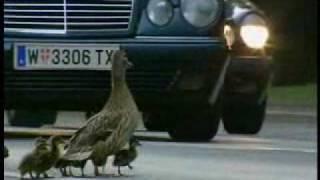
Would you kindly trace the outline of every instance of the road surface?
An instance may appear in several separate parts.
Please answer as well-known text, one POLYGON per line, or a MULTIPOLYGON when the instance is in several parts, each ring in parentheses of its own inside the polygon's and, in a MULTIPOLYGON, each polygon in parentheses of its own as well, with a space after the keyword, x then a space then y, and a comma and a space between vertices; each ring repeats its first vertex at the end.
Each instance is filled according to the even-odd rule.
MULTIPOLYGON (((163 138, 162 140, 152 141, 141 141, 142 145, 139 149, 140 157, 133 163, 134 169, 130 171, 127 168, 123 168, 124 177, 116 177, 116 168, 113 168, 109 163, 105 172, 106 176, 98 178, 123 180, 121 179, 144 180, 161 180, 165 179, 172 180, 277 180, 315 180, 317 176, 317 140, 316 117, 274 116, 268 116, 265 124, 260 134, 256 136, 228 135, 221 125, 218 135, 210 143, 181 143, 171 142, 166 133, 155 133, 163 138)), ((4 161, 4 179, 10 180, 19 178, 19 174, 16 169, 19 162, 24 154, 28 152, 32 146, 32 139, 5 139, 5 145, 10 149, 10 157, 4 161)), ((85 169, 87 176, 85 179, 93 179, 93 167, 90 162, 85 169)), ((57 170, 51 170, 48 175, 56 177, 54 179, 79 179, 79 177, 67 178, 62 178, 57 170)), ((76 168, 74 174, 81 173, 76 168)))

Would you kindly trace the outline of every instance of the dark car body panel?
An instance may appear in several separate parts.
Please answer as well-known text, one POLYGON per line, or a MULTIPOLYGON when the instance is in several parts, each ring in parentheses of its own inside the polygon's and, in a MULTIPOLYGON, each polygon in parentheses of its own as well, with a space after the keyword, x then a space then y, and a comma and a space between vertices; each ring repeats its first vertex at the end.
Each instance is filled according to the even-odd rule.
MULTIPOLYGON (((219 20, 204 28, 195 28, 185 21, 180 10, 178 0, 171 1, 174 5, 174 17, 166 26, 158 27, 152 24, 146 16, 147 0, 134 0, 134 9, 129 31, 124 32, 82 33, 51 34, 33 33, 19 33, 5 32, 4 41, 5 54, 4 59, 4 75, 5 109, 51 109, 82 110, 99 109, 106 100, 110 92, 110 71, 57 71, 53 70, 41 71, 18 71, 13 69, 13 43, 76 43, 101 44, 119 44, 121 48, 127 51, 129 60, 133 62, 135 67, 127 73, 128 82, 139 105, 142 110, 149 108, 151 104, 163 105, 190 104, 195 106, 199 103, 207 101, 215 86, 228 55, 228 50, 223 35, 223 30, 226 19, 235 18, 230 16, 232 11, 227 11, 228 4, 233 1, 226 1, 222 6, 219 20)), ((236 74, 235 71, 249 69, 242 72, 252 77, 255 82, 264 84, 258 86, 259 92, 264 90, 269 71, 264 64, 265 58, 258 54, 249 61, 239 58, 240 54, 234 53, 232 57, 232 62, 228 70, 226 79, 227 85, 224 89, 231 95, 242 96, 242 91, 232 91, 234 87, 232 77, 236 74), (257 76, 257 72, 262 73, 257 76)), ((253 7, 246 12, 258 12, 253 7)), ((235 19, 241 18, 243 14, 239 14, 235 19)), ((86 0, 82 0, 78 2, 89 2, 86 0)))
MULTIPOLYGON (((94 40, 85 42, 98 44, 120 43, 121 49, 125 49, 128 54, 128 58, 134 63, 135 67, 129 71, 127 77, 129 85, 138 101, 146 101, 145 96, 155 96, 148 101, 156 101, 155 97, 162 98, 174 89, 179 90, 173 83, 178 71, 192 71, 194 74, 205 74, 202 72, 211 72, 206 74, 210 77, 217 77, 211 69, 219 69, 223 63, 226 55, 224 40, 216 38, 196 38, 152 37, 139 37, 141 38, 127 39, 99 40, 99 42, 94 40)), ((8 39, 5 39, 5 59, 12 59, 5 62, 5 92, 7 99, 5 105, 8 108, 28 108, 27 104, 33 104, 32 108, 39 107, 62 109, 90 109, 101 104, 106 100, 110 90, 110 71, 19 71, 13 70, 13 46, 12 42, 35 42, 40 43, 40 40, 8 39), (24 101, 19 100, 24 99, 24 101)), ((214 78, 206 78, 202 75, 204 84, 210 83, 213 85, 214 78)), ((42 41, 48 43, 67 42, 64 40, 47 40, 43 39, 42 41)), ((80 40, 75 41, 67 41, 74 43, 84 43, 80 40)))

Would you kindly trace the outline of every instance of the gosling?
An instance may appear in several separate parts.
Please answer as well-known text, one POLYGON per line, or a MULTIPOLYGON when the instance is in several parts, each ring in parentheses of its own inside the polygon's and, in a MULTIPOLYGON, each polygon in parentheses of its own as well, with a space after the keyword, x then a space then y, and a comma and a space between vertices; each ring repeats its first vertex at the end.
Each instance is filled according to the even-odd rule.
MULTIPOLYGON (((80 168, 81 170, 81 174, 83 178, 85 176, 84 172, 84 168, 87 162, 87 160, 83 160, 79 161, 75 160, 66 160, 61 157, 56 163, 54 167, 57 169, 59 169, 62 176, 73 176, 72 169, 72 167, 76 168, 80 168), (67 172, 67 166, 69 169, 69 175, 67 172)), ((64 147, 60 149, 59 148, 61 156, 65 153, 64 152, 67 147, 67 143, 65 143, 64 147)))
POLYGON ((107 157, 104 152, 106 148, 105 143, 104 141, 99 141, 94 145, 92 153, 90 157, 91 160, 94 166, 94 172, 95 176, 99 176, 100 175, 99 170, 98 168, 101 167, 104 169, 107 161, 107 157))
POLYGON ((52 167, 53 167, 59 157, 59 147, 63 142, 62 138, 57 136, 52 136, 49 140, 49 142, 45 141, 44 142, 42 138, 37 139, 35 145, 36 145, 34 150, 23 158, 18 168, 20 172, 21 176, 22 179, 27 172, 33 180, 33 177, 34 179, 32 172, 36 172, 36 178, 39 178, 42 173, 45 178, 49 178, 46 172, 47 171, 52 167))
POLYGON ((4 146, 4 159, 8 157, 9 156, 9 152, 6 146, 4 146))
POLYGON ((138 154, 136 147, 141 145, 136 138, 132 137, 130 140, 129 145, 129 149, 125 149, 121 150, 117 153, 115 154, 115 158, 113 162, 113 166, 117 166, 118 168, 118 173, 121 177, 122 175, 120 167, 126 166, 130 169, 133 169, 133 167, 129 164, 135 160, 138 154))
POLYGON ((42 144, 48 144, 47 141, 48 140, 43 137, 37 137, 35 140, 34 145, 35 147, 42 144))
POLYGON ((49 145, 46 143, 42 143, 38 142, 38 139, 36 139, 34 149, 29 153, 25 155, 19 165, 18 169, 20 172, 21 179, 23 179, 25 175, 25 174, 29 174, 30 178, 34 179, 32 172, 39 171, 37 170, 38 166, 37 165, 41 162, 41 158, 47 153, 49 152, 49 145))
POLYGON ((87 162, 87 160, 78 161, 74 161, 70 160, 59 159, 55 165, 55 168, 59 169, 62 176, 73 176, 72 170, 71 169, 72 167, 76 168, 80 168, 81 170, 81 176, 83 177, 85 176, 84 172, 84 168, 87 162), (67 172, 67 167, 69 167, 69 175, 67 172))

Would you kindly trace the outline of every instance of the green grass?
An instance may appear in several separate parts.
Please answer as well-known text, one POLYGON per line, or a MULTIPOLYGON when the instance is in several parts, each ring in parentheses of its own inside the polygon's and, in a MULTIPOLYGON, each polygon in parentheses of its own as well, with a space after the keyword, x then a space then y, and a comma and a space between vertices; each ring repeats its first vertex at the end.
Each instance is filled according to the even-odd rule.
POLYGON ((275 87, 271 87, 269 91, 269 102, 273 104, 286 105, 292 105, 313 106, 317 106, 317 85, 315 84, 308 84, 310 85, 295 86, 275 87))

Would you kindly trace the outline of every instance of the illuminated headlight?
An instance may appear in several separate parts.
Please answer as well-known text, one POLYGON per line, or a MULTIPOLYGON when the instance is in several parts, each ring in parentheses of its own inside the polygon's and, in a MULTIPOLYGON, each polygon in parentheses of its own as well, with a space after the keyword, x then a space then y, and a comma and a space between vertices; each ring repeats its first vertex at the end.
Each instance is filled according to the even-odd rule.
POLYGON ((192 25, 196 27, 204 27, 209 25, 216 20, 218 15, 219 15, 220 9, 220 1, 218 0, 181 0, 181 7, 184 18, 192 25))
POLYGON ((266 24, 265 20, 261 17, 257 15, 253 14, 252 14, 245 17, 241 25, 240 32, 240 34, 244 42, 248 47, 256 49, 260 49, 264 47, 269 37, 269 31, 266 25, 266 24))
POLYGON ((173 15, 173 8, 171 4, 168 0, 150 0, 148 5, 147 7, 147 11, 148 17, 152 23, 158 25, 158 26, 162 26, 168 23, 169 22, 173 15))

